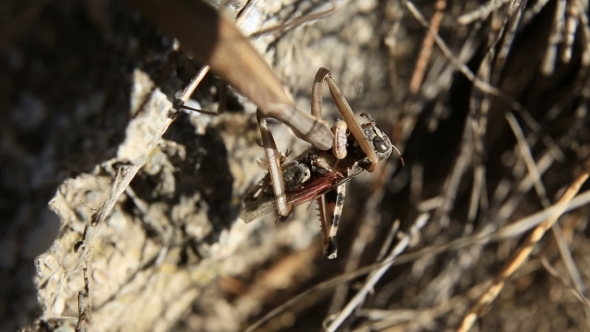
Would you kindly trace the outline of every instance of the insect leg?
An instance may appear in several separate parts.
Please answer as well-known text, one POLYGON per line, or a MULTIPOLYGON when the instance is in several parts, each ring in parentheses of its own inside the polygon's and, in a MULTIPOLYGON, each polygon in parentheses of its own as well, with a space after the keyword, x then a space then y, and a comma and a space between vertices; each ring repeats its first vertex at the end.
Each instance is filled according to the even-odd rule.
POLYGON ((278 150, 271 132, 269 131, 266 119, 259 110, 256 115, 261 133, 263 146, 266 156, 269 173, 271 180, 273 189, 276 199, 277 214, 281 217, 286 217, 289 213, 292 207, 292 204, 288 204, 286 196, 282 170, 281 165, 281 155, 278 150))
MULTIPOLYGON (((323 103, 322 98, 323 82, 329 75, 329 71, 321 66, 314 79, 312 88, 311 113, 317 119, 322 119, 322 107, 323 103)), ((332 146, 333 155, 340 159, 344 159, 347 153, 346 149, 347 137, 347 130, 348 124, 344 121, 338 120, 332 129, 334 136, 332 146)))
POLYGON ((316 75, 312 86, 311 99, 311 110, 312 116, 318 119, 322 119, 322 112, 323 100, 322 98, 323 82, 326 76, 329 75, 329 71, 321 66, 316 75))
POLYGON ((330 228, 327 221, 328 217, 326 216, 327 204, 325 196, 329 193, 325 193, 327 194, 321 196, 316 199, 318 206, 318 215, 321 224, 322 242, 324 250, 324 253, 327 253, 330 246, 330 239, 329 234, 331 226, 330 228))
POLYGON ((324 249, 324 254, 329 259, 337 258, 337 247, 336 236, 346 193, 346 183, 337 187, 336 190, 333 190, 318 198, 318 202, 320 214, 320 220, 322 224, 322 233, 324 249), (329 220, 331 224, 327 224, 329 220))
POLYGON ((348 125, 348 129, 367 157, 370 163, 369 167, 366 169, 370 172, 374 172, 378 159, 376 152, 362 130, 360 123, 355 119, 353 111, 338 87, 331 75, 328 69, 321 67, 316 76, 316 80, 320 77, 327 82, 331 96, 338 110, 347 124, 348 125))
POLYGON ((334 156, 339 159, 344 159, 347 155, 347 145, 348 127, 346 122, 342 120, 337 120, 332 129, 334 136, 333 144, 332 149, 334 156))

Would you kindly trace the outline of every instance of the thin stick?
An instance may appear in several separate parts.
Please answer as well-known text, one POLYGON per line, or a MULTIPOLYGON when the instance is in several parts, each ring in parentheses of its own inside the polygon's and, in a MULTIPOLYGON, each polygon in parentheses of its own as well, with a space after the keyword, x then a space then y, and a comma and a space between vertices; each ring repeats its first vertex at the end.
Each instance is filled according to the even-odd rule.
POLYGON ((456 201, 455 198, 458 192, 459 186, 464 174, 466 173, 470 164, 470 159, 473 154, 473 132, 468 120, 464 127, 464 131, 462 136, 461 151, 460 155, 457 157, 450 175, 447 178, 444 185, 444 202, 437 210, 437 217, 441 225, 448 225, 450 218, 450 213, 456 201))
MULTIPOLYGON (((522 131, 516 119, 512 113, 507 113, 506 118, 517 140, 520 151, 528 170, 528 173, 533 182, 537 194, 544 208, 546 208, 551 204, 547 194, 541 178, 541 173, 537 167, 530 148, 522 131)), ((553 224, 552 230, 560 252, 561 257, 565 264, 570 277, 576 288, 582 292, 585 288, 582 283, 580 274, 573 259, 570 251, 568 247, 565 243, 561 234, 561 230, 558 224, 553 224)))
POLYGON ((387 253, 387 250, 393 242, 393 240, 398 231, 400 227, 400 220, 398 219, 393 222, 393 223, 390 231, 386 239, 383 243, 379 253, 377 257, 376 261, 382 261, 387 253))
POLYGON ((419 90, 423 80, 433 48, 434 40, 434 35, 438 34, 443 16, 443 12, 446 7, 446 0, 437 0, 435 7, 435 12, 430 21, 430 33, 427 33, 423 40, 422 47, 415 66, 414 72, 410 81, 409 88, 409 92, 412 94, 417 94, 419 90))
POLYGON ((584 39, 584 51, 582 55, 582 65, 587 67, 590 63, 590 21, 587 15, 587 10, 581 0, 573 0, 577 2, 577 7, 583 9, 578 11, 581 24, 581 28, 584 39))
POLYGON ((319 19, 327 16, 334 12, 338 8, 336 7, 344 4, 337 5, 334 0, 330 0, 324 5, 330 7, 327 9, 323 9, 322 6, 318 9, 308 15, 301 17, 296 18, 290 21, 265 28, 258 31, 249 35, 248 37, 253 38, 272 33, 279 32, 284 32, 292 29, 307 23, 309 23, 319 19))
POLYGON ((206 65, 193 77, 189 83, 181 93, 180 96, 177 100, 175 107, 180 108, 185 108, 184 105, 189 99, 192 95, 197 87, 209 71, 210 67, 206 65))
MULTIPOLYGON (((473 83, 474 87, 485 93, 488 93, 499 98, 509 104, 512 109, 520 114, 526 123, 534 132, 539 134, 543 138, 543 142, 555 152, 560 158, 564 158, 554 141, 547 135, 542 135, 541 125, 533 118, 526 108, 513 98, 496 87, 487 83, 479 78, 468 68, 466 64, 462 62, 453 54, 439 34, 433 34, 435 42, 444 55, 448 58, 458 71, 465 75, 468 80, 473 83)), ((424 28, 428 29, 430 33, 429 24, 424 16, 412 2, 407 0, 401 1, 424 28)))
POLYGON ((544 256, 540 260, 542 265, 547 271, 552 276, 557 279, 561 283, 563 287, 570 291, 582 305, 586 316, 587 320, 590 315, 590 302, 583 292, 580 292, 577 288, 573 288, 567 284, 567 282, 558 272, 554 267, 550 265, 550 264, 544 256))
POLYGON ((494 1, 489 1, 484 4, 478 8, 472 11, 462 15, 457 19, 458 23, 465 25, 470 24, 477 20, 482 20, 480 21, 486 20, 493 11, 498 9, 510 0, 492 0, 494 1))
MULTIPOLYGON (((88 268, 86 265, 83 269, 84 289, 78 293, 78 320, 76 324, 75 331, 78 332, 82 332, 86 331, 86 323, 91 323, 91 310, 90 285, 90 281, 88 268)), ((90 262, 90 260, 87 261, 90 262)))
POLYGON ((521 155, 526 165, 538 196, 542 204, 546 209, 550 204, 546 191, 542 182, 540 173, 533 158, 531 150, 526 141, 526 139, 515 117, 512 113, 506 113, 505 117, 509 124, 516 138, 521 155))
POLYGON ((552 231, 560 252, 563 261, 571 281, 573 283, 575 290, 581 294, 586 294, 586 288, 580 272, 573 258, 573 256, 565 240, 560 226, 557 223, 552 226, 552 231))
POLYGON ((574 0, 570 0, 567 4, 566 14, 567 16, 565 21, 564 30, 564 46, 561 55, 561 60, 565 63, 569 63, 571 59, 573 51, 575 38, 575 33, 580 23, 579 14, 579 10, 580 10, 578 2, 574 0))
POLYGON ((509 52, 512 48, 511 47, 516 35, 518 29, 521 22, 522 14, 527 3, 527 0, 512 0, 507 13, 507 19, 504 25, 506 28, 504 32, 500 48, 497 54, 494 69, 494 73, 491 80, 492 84, 500 81, 499 75, 498 73, 502 72, 508 57, 509 52))
POLYGON ((334 332, 351 313, 355 309, 362 303, 370 291, 373 290, 374 286, 389 269, 393 264, 397 256, 406 249, 410 242, 411 237, 419 231, 427 222, 430 216, 427 214, 423 214, 416 220, 409 233, 405 235, 391 251, 385 261, 387 262, 371 273, 367 278, 367 280, 363 286, 326 329, 327 332, 334 332))
POLYGON ((555 64, 557 57, 558 49, 558 45, 562 42, 563 38, 564 28, 564 18, 566 11, 567 3, 566 5, 566 0, 557 1, 556 9, 554 15, 551 33, 549 37, 548 43, 544 58, 541 67, 541 72, 547 76, 553 74, 555 68, 555 64))
POLYGON ((587 163, 580 175, 576 177, 556 204, 561 205, 559 210, 556 211, 549 217, 535 228, 501 271, 496 277, 492 284, 488 289, 472 307, 464 317, 457 330, 459 332, 467 332, 472 326, 478 317, 494 300, 502 289, 506 281, 529 257, 536 244, 565 211, 565 204, 570 202, 578 192, 583 183, 588 179, 590 171, 590 163, 587 163))
POLYGON ((522 21, 523 25, 528 25, 532 20, 534 18, 537 16, 549 1, 550 0, 538 0, 528 9, 526 11, 524 15, 523 14, 523 19, 522 21))
POLYGON ((491 242, 514 237, 519 235, 527 231, 531 228, 543 222, 549 216, 559 211, 563 211, 567 212, 590 203, 590 190, 578 195, 570 201, 557 203, 548 208, 523 218, 512 224, 504 227, 492 234, 470 236, 439 245, 429 247, 395 257, 395 262, 390 262, 388 258, 383 261, 363 267, 353 272, 344 274, 322 282, 292 298, 283 304, 272 310, 264 316, 244 330, 244 332, 252 332, 270 320, 294 305, 301 302, 308 296, 317 292, 322 291, 365 275, 386 264, 397 265, 407 263, 428 255, 436 255, 443 252, 454 250, 458 250, 471 245, 491 242))

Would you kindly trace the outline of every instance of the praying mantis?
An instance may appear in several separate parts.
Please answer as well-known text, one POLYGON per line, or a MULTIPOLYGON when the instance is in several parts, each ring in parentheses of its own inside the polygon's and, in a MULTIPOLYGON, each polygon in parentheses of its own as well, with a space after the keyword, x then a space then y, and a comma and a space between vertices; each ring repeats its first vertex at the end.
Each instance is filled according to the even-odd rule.
POLYGON ((202 1, 180 0, 171 0, 165 3, 152 0, 131 0, 143 13, 158 23, 161 28, 175 36, 207 65, 175 102, 175 108, 199 111, 184 104, 200 80, 210 68, 238 91, 259 106, 257 115, 269 172, 263 179, 248 190, 243 200, 243 208, 239 216, 247 223, 266 213, 276 211, 280 219, 286 218, 294 205, 314 200, 318 201, 324 249, 324 253, 329 259, 337 257, 336 235, 346 192, 346 182, 363 171, 373 172, 379 162, 386 160, 395 148, 388 138, 375 124, 370 115, 362 114, 369 122, 360 124, 356 119, 350 107, 327 69, 320 68, 315 77, 312 89, 311 115, 296 107, 293 101, 284 93, 281 83, 271 69, 234 25, 202 1), (312 144, 309 149, 289 162, 286 154, 279 153, 266 121, 267 116, 276 119, 289 126, 298 137, 312 144), (330 93, 342 118, 330 129, 322 117, 322 87, 324 80, 328 85, 330 93), (194 26, 187 27, 185 22, 193 22, 199 31, 209 31, 213 33, 193 33, 194 26))
MULTIPOLYGON (((290 213, 293 206, 314 200, 318 202, 318 209, 322 232, 323 254, 329 259, 337 258, 337 249, 336 236, 345 199, 347 182, 364 171, 373 172, 379 162, 388 159, 395 148, 386 134, 377 127, 373 119, 366 112, 360 115, 369 121, 361 124, 357 121, 351 108, 332 77, 328 69, 321 67, 316 74, 312 88, 311 117, 311 121, 325 125, 322 115, 322 93, 324 80, 328 85, 331 96, 342 118, 333 125, 331 143, 324 149, 311 145, 305 152, 287 162, 288 155, 280 152, 268 127, 266 115, 259 110, 257 115, 268 172, 265 177, 248 190, 242 200, 242 208, 239 218, 248 223, 270 212, 276 212, 279 220, 285 219, 290 213)), ((181 107, 189 110, 200 111, 186 106, 181 107)))

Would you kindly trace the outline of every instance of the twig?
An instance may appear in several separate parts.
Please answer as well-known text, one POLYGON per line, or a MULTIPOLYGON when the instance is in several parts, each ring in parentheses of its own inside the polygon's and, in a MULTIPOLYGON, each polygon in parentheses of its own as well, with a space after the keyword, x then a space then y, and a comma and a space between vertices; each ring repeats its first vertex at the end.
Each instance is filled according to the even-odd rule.
POLYGON ((82 332, 86 331, 86 322, 91 323, 91 307, 90 303, 91 299, 90 294, 90 279, 88 275, 89 271, 88 267, 84 267, 83 270, 84 285, 84 290, 78 293, 78 320, 76 324, 75 331, 78 332, 82 332))
POLYGON ((380 280, 383 275, 393 264, 397 256, 402 252, 403 252, 408 245, 412 236, 418 232, 425 225, 429 218, 429 214, 423 214, 417 218, 409 233, 405 235, 391 251, 385 260, 387 262, 371 273, 363 286, 331 323, 326 330, 328 332, 334 332, 351 313, 355 309, 360 305, 371 290, 373 290, 374 285, 380 280))
MULTIPOLYGON (((542 182, 540 173, 536 166, 531 150, 517 121, 513 114, 507 112, 506 118, 511 128, 517 139, 519 149, 527 167, 530 176, 533 182, 538 196, 544 208, 547 208, 550 204, 545 188, 542 182)), ((569 274, 572 281, 580 292, 584 292, 585 288, 582 283, 580 274, 576 266, 569 249, 565 243, 564 243, 560 228, 558 224, 553 224, 552 229, 553 233, 559 248, 560 254, 567 268, 569 274)))
MULTIPOLYGON (((480 292, 487 286, 485 282, 471 287, 464 293, 467 295, 457 295, 435 306, 419 310, 386 310, 364 309, 359 309, 359 313, 372 320, 379 320, 368 324, 369 326, 362 327, 352 331, 356 332, 363 332, 382 331, 392 326, 402 324, 408 322, 406 330, 425 330, 426 324, 431 322, 442 315, 448 315, 448 312, 459 307, 465 303, 465 301, 475 299, 480 292)), ((432 330, 432 325, 429 329, 432 330)))
POLYGON ((431 33, 427 33, 423 40, 422 46, 415 67, 412 77, 411 77, 408 91, 412 94, 417 94, 419 90, 423 80, 433 48, 434 40, 434 35, 437 35, 440 28, 440 24, 443 17, 443 12, 446 7, 446 0, 437 0, 435 4, 435 12, 432 17, 429 24, 431 33))
POLYGON ((451 210, 452 210, 456 195, 458 191, 459 185, 464 175, 467 171, 471 157, 473 153, 473 135, 472 128, 469 124, 469 120, 465 123, 461 146, 461 153, 456 159, 450 175, 445 182, 444 187, 444 202, 438 209, 436 214, 439 219, 440 217, 440 224, 444 226, 448 225, 450 217, 449 216, 451 210))
POLYGON ((472 23, 477 20, 486 20, 493 11, 498 9, 511 0, 492 0, 494 1, 489 1, 484 4, 475 10, 467 13, 460 16, 457 20, 460 24, 467 25, 472 23))
POLYGON ((530 8, 526 10, 523 16, 523 20, 522 21, 523 25, 528 25, 533 18, 537 16, 549 1, 550 0, 539 0, 534 3, 530 8))
POLYGON ((581 22, 581 26, 584 39, 584 51, 582 54, 582 65, 587 67, 590 63, 590 21, 587 14, 587 6, 583 5, 582 0, 573 0, 578 2, 578 8, 580 8, 583 10, 579 10, 579 18, 581 22))
POLYGON ((552 276, 555 278, 568 290, 580 301, 586 314, 586 318, 590 317, 590 302, 586 296, 581 292, 579 290, 568 285, 566 280, 562 277, 556 269, 552 266, 550 264, 544 256, 540 260, 542 265, 547 271, 552 276))
POLYGON ((564 262, 565 266, 571 281, 573 283, 574 287, 578 293, 582 294, 586 294, 586 288, 580 272, 574 260, 565 240, 560 226, 557 223, 552 226, 552 231, 560 252, 561 257, 564 262))
POLYGON ((349 0, 328 0, 326 4, 315 10, 311 13, 307 15, 300 17, 294 19, 284 23, 279 24, 264 28, 247 36, 250 38, 255 38, 264 35, 277 32, 284 32, 295 28, 307 23, 310 23, 314 21, 327 16, 333 13, 339 6, 343 6, 349 0), (324 9, 323 7, 326 6, 330 8, 324 9), (341 2, 338 4, 335 2, 341 2))
POLYGON ((531 178, 538 196, 542 204, 546 209, 550 204, 546 191, 542 182, 540 173, 536 166, 532 153, 524 135, 515 117, 512 113, 506 113, 505 117, 517 140, 518 146, 531 178))
MULTIPOLYGON (((539 134, 545 144, 553 149, 556 154, 560 152, 552 138, 542 133, 541 126, 519 102, 496 87, 485 82, 480 79, 463 63, 456 57, 446 45, 443 39, 437 34, 434 37, 435 42, 442 52, 451 62, 475 87, 483 92, 488 93, 499 98, 509 104, 514 111, 518 112, 526 123, 534 132, 539 134)), ((424 28, 429 29, 428 23, 423 15, 411 1, 403 0, 402 2, 424 28)))
MULTIPOLYGON (((515 193, 519 195, 513 195, 512 199, 507 201, 502 205, 498 209, 497 217, 501 220, 505 220, 509 218, 517 208, 524 194, 527 193, 534 184, 534 181, 531 173, 527 173, 527 176, 520 181, 515 187, 515 193)), ((555 161, 555 159, 550 151, 547 150, 541 157, 535 167, 538 171, 539 174, 544 174, 555 161)), ((504 197, 503 195, 498 197, 504 197)))
POLYGON ((512 0, 508 10, 506 23, 507 27, 503 33, 504 37, 496 58, 494 73, 491 80, 492 84, 495 84, 500 81, 500 73, 502 73, 510 51, 520 23, 523 11, 526 6, 527 0, 512 0))
POLYGON ((561 205, 561 208, 540 224, 535 228, 496 277, 492 284, 488 289, 473 306, 464 317, 457 330, 460 332, 465 332, 469 330, 477 318, 482 312, 497 296, 503 287, 506 281, 529 257, 535 245, 565 211, 565 204, 571 201, 579 190, 583 183, 587 180, 590 170, 590 163, 587 163, 580 175, 576 177, 558 201, 557 204, 561 205))
POLYGON ((386 239, 383 243, 378 255, 376 259, 376 261, 380 261, 384 260, 386 253, 387 255, 387 250, 391 245, 400 227, 400 220, 398 219, 393 222, 391 229, 386 239))
POLYGON ((564 37, 563 44, 563 49, 561 55, 561 60, 565 63, 569 63, 571 59, 573 51, 575 38, 575 32, 576 32, 580 22, 579 13, 580 8, 578 2, 575 0, 569 0, 567 3, 565 24, 563 28, 563 33, 564 37))
POLYGON ((302 301, 311 294, 334 287, 343 282, 349 281, 369 273, 387 264, 397 265, 407 263, 415 260, 426 255, 434 255, 453 250, 458 250, 467 246, 501 240, 517 236, 525 232, 546 220, 547 217, 552 215, 559 211, 563 211, 567 212, 590 203, 590 190, 578 195, 568 202, 560 202, 555 204, 548 208, 523 218, 511 225, 506 226, 492 234, 472 236, 458 239, 441 245, 433 246, 398 256, 393 263, 386 259, 384 261, 369 265, 359 269, 356 271, 333 278, 320 283, 294 297, 271 311, 243 331, 246 332, 252 332, 282 312, 302 301))
POLYGON ((548 76, 553 74, 558 51, 558 46, 561 42, 563 37, 562 37, 564 26, 564 18, 566 11, 566 0, 558 0, 557 3, 552 26, 551 33, 549 37, 548 43, 545 55, 541 67, 541 72, 548 76))

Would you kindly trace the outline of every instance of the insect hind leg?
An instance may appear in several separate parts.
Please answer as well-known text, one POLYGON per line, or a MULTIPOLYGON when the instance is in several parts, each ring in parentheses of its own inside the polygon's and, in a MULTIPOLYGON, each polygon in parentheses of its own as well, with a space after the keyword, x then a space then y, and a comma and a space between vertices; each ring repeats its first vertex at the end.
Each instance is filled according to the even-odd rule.
POLYGON ((329 259, 333 259, 337 257, 337 249, 338 251, 336 236, 342 212, 346 191, 346 183, 339 186, 334 190, 327 193, 318 199, 320 215, 320 220, 322 224, 322 233, 325 256, 329 259))

